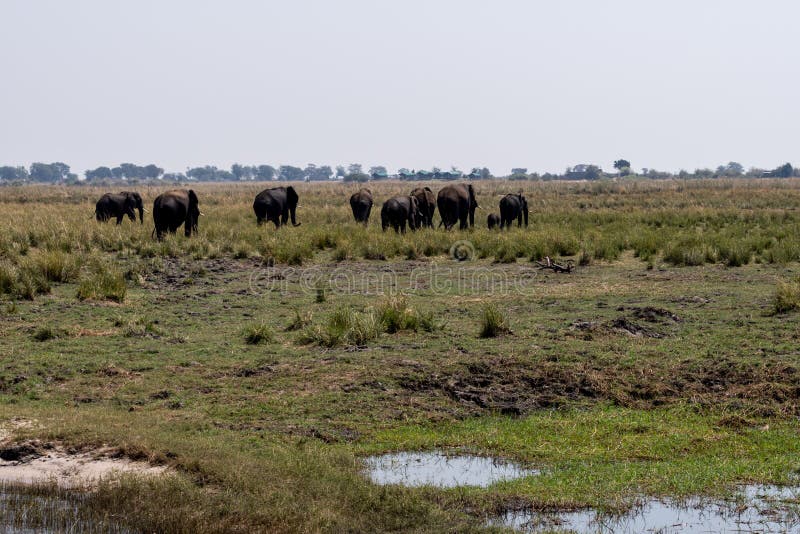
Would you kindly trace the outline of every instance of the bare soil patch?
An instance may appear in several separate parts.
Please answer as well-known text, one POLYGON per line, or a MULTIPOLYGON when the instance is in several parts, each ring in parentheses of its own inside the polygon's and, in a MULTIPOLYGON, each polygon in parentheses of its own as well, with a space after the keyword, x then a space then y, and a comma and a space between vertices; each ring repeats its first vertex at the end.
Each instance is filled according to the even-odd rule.
POLYGON ((7 483, 30 484, 49 482, 55 482, 58 486, 66 488, 91 486, 101 480, 121 473, 133 473, 141 475, 161 475, 168 469, 164 466, 154 466, 148 463, 121 457, 116 449, 106 448, 89 451, 75 451, 59 445, 31 440, 0 446, 0 481, 7 483))
POLYGON ((633 366, 611 365, 607 363, 570 363, 554 361, 533 361, 510 357, 494 357, 485 360, 459 363, 444 368, 428 366, 418 369, 404 369, 398 372, 397 379, 399 386, 414 394, 443 395, 455 401, 469 415, 488 413, 523 415, 540 409, 603 401, 630 408, 646 409, 691 399, 698 406, 744 409, 755 416, 800 415, 800 369, 793 365, 773 359, 755 363, 735 362, 725 357, 703 360, 688 359, 678 362, 642 361, 633 366))

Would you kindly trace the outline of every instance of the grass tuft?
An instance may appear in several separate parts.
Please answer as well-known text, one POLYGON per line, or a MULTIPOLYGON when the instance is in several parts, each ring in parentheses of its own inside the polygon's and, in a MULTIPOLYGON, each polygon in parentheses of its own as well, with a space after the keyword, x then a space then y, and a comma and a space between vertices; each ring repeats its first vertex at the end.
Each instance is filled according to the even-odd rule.
POLYGON ((479 335, 480 338, 493 338, 503 334, 510 334, 511 332, 506 318, 502 312, 496 307, 490 304, 484 307, 479 335))
POLYGON ((244 328, 243 333, 246 343, 252 345, 274 342, 274 332, 265 320, 258 323, 249 325, 244 328))
POLYGON ((782 281, 778 283, 774 299, 774 313, 784 313, 800 309, 800 278, 789 281, 782 281))
POLYGON ((80 281, 76 295, 79 300, 107 300, 120 303, 124 301, 127 290, 127 286, 124 275, 122 272, 113 267, 98 263, 91 269, 90 273, 84 276, 80 281))

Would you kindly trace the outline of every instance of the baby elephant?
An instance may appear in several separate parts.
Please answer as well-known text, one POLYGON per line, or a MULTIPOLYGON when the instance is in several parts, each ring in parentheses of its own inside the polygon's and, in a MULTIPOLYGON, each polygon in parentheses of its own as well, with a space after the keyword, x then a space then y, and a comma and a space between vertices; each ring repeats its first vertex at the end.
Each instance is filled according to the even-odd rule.
POLYGON ((488 215, 487 224, 489 229, 493 229, 499 226, 500 222, 500 216, 494 213, 488 215))

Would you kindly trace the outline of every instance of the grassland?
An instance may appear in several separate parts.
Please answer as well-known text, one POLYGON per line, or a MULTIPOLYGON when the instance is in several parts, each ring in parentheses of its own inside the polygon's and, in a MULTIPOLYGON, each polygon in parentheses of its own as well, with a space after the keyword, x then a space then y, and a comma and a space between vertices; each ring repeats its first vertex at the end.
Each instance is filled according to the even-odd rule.
MULTIPOLYGON (((257 185, 197 185, 203 213, 196 238, 151 239, 152 224, 98 224, 92 219, 94 202, 103 191, 91 188, 28 187, 0 189, 0 421, 31 420, 14 434, 89 448, 106 443, 123 454, 173 466, 177 475, 153 481, 129 478, 86 497, 81 506, 103 518, 112 510, 115 519, 145 532, 480 531, 483 516, 509 508, 570 509, 588 506, 623 510, 643 495, 725 495, 737 482, 788 482, 799 470, 800 368, 797 273, 800 256, 800 181, 744 181, 568 184, 503 182, 476 183, 481 211, 474 231, 427 230, 401 236, 353 223, 346 200, 355 187, 341 184, 300 184, 299 228, 257 227, 251 206, 257 185), (541 475, 480 489, 437 490, 374 486, 362 475, 359 458, 373 452, 441 448, 507 457, 542 470, 541 475), (499 194, 525 189, 531 209, 530 227, 501 233, 486 230, 485 215, 496 209, 499 194), (580 267, 570 275, 539 271, 531 259, 572 257, 580 267), (449 250, 461 240, 475 253, 472 261, 453 261, 449 250)), ((371 184, 377 202, 410 189, 410 183, 371 184)), ((148 203, 163 188, 142 187, 148 203)))

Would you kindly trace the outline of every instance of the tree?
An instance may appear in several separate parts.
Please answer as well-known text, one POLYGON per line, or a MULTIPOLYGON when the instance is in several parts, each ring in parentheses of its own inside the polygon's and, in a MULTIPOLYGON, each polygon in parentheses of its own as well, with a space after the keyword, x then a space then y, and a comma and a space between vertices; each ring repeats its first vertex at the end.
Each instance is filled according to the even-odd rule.
POLYGON ((491 179, 492 177, 491 171, 486 167, 483 167, 480 171, 480 175, 481 179, 491 179))
POLYGON ((512 168, 511 174, 508 179, 515 180, 527 180, 528 178, 527 172, 527 168, 512 168))
POLYGON ((242 181, 247 181, 252 180, 256 172, 256 168, 251 166, 241 165, 237 163, 231 166, 231 172, 237 180, 242 181))
POLYGON ((112 171, 109 167, 104 166, 100 166, 95 169, 91 170, 87 170, 84 172, 87 181, 101 180, 106 179, 111 179, 114 177, 112 171))
POLYGON ((15 167, 11 166, 2 166, 0 169, 0 180, 4 181, 27 180, 29 176, 29 174, 26 168, 22 166, 15 167))
POLYGON ((304 170, 298 167, 293 166, 289 165, 284 165, 279 167, 279 176, 280 180, 287 181, 300 181, 304 180, 305 175, 304 170))
POLYGON ((614 168, 618 170, 621 176, 627 176, 631 174, 631 165, 629 161, 624 159, 621 159, 614 161, 614 168))
POLYGON ((229 171, 219 169, 215 166, 205 166, 203 167, 196 167, 187 170, 186 175, 190 178, 199 181, 232 181, 237 178, 229 171))
POLYGON ((144 167, 144 176, 148 179, 153 180, 157 179, 164 173, 164 169, 159 167, 154 164, 150 164, 144 167))
POLYGON ((794 173, 794 169, 790 163, 785 163, 785 164, 777 168, 773 171, 773 175, 777 177, 784 178, 792 177, 794 173))
POLYGON ((345 177, 347 173, 345 167, 341 165, 337 165, 339 166, 336 166, 336 176, 337 178, 341 177, 345 177))
POLYGON ((741 176, 744 172, 744 167, 740 164, 736 162, 730 162, 726 165, 721 165, 717 167, 716 171, 717 177, 736 177, 741 176))
POLYGON ((602 177, 602 169, 595 165, 588 165, 586 168, 585 179, 590 180, 596 180, 602 177))
POLYGON ((54 182, 66 180, 74 175, 71 174, 69 165, 59 162, 48 164, 36 162, 31 165, 29 174, 31 179, 36 182, 54 182))
POLYGON ((388 172, 385 166, 379 166, 374 166, 370 167, 369 174, 373 179, 383 179, 388 178, 388 172))
POLYGON ((326 165, 320 166, 319 167, 314 164, 308 164, 304 171, 306 179, 310 181, 326 181, 330 179, 332 172, 331 167, 326 165))
POLYGON ((630 169, 631 165, 631 164, 628 160, 622 159, 621 159, 614 161, 614 165, 613 163, 614 168, 620 171, 624 169, 630 169))
POLYGON ((348 169, 348 174, 363 174, 363 169, 361 164, 357 163, 353 163, 348 166, 347 171, 348 169))
POLYGON ((273 167, 269 165, 260 165, 255 168, 254 176, 256 180, 266 181, 270 181, 275 179, 277 175, 277 170, 273 167))

